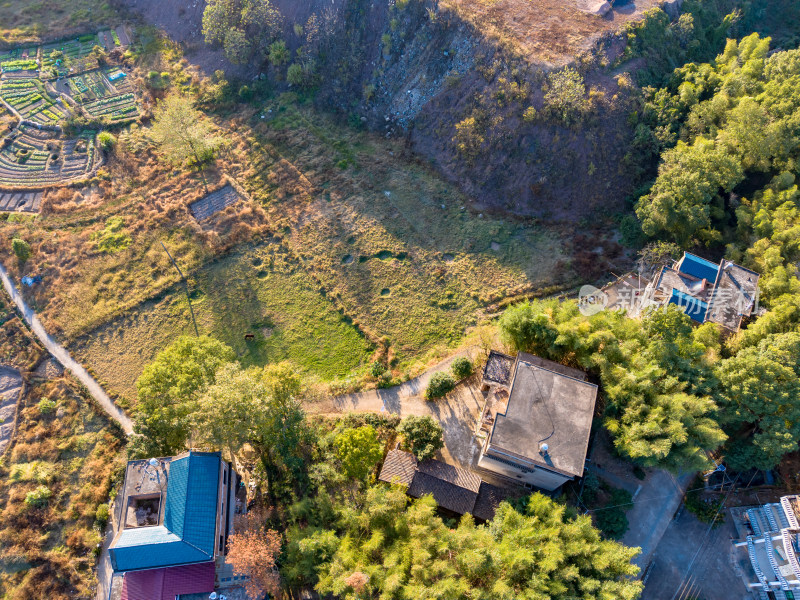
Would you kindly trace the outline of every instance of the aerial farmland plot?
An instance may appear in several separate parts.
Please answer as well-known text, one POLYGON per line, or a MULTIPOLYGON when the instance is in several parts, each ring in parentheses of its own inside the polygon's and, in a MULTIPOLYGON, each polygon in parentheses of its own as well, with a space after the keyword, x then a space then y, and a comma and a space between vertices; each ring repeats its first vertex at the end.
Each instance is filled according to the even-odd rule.
POLYGON ((138 91, 125 70, 107 59, 101 50, 111 51, 130 43, 129 33, 122 26, 34 47, 22 47, 0 52, 0 102, 5 110, 17 119, 17 124, 4 131, 0 144, 0 211, 16 210, 36 212, 40 204, 32 199, 42 196, 14 196, 16 190, 38 191, 91 178, 100 162, 100 155, 96 143, 96 133, 105 126, 132 121, 140 116, 138 91), (82 117, 88 124, 85 129, 70 137, 63 135, 62 126, 72 117, 82 117))
POLYGON ((86 132, 74 139, 61 139, 55 131, 42 130, 32 127, 23 125, 4 139, 0 151, 0 189, 7 190, 22 188, 37 188, 41 189, 62 183, 81 179, 94 168, 97 159, 93 132, 86 132))

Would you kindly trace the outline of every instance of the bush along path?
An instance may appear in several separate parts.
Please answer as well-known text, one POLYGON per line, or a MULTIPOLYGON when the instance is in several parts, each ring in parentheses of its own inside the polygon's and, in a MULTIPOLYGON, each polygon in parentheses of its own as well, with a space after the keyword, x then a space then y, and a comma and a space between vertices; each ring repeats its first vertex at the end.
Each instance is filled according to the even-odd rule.
POLYGON ((4 266, 0 263, 0 276, 6 291, 18 309, 24 320, 51 355, 55 358, 82 383, 104 411, 119 424, 126 434, 131 434, 133 430, 131 420, 113 401, 106 393, 99 384, 86 370, 83 366, 72 358, 68 351, 55 340, 44 328, 33 310, 27 305, 22 296, 12 281, 4 266))

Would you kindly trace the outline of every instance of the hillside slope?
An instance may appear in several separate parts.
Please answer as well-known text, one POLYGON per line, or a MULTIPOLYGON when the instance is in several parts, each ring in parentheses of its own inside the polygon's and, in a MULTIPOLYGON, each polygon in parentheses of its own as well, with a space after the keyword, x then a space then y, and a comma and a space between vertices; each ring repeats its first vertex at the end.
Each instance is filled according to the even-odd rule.
MULTIPOLYGON (((500 211, 558 221, 573 221, 600 212, 606 214, 618 211, 630 184, 619 166, 631 134, 626 119, 629 109, 615 82, 598 62, 587 61, 579 67, 586 77, 586 116, 567 122, 543 110, 548 71, 571 62, 599 44, 609 45, 612 33, 658 2, 648 0, 617 9, 604 19, 579 11, 576 2, 502 0, 496 3, 464 2, 458 5, 443 1, 372 2, 365 0, 313 0, 301 3, 290 0, 273 0, 285 18, 284 38, 293 55, 299 50, 315 62, 319 86, 315 101, 319 107, 337 112, 353 124, 365 124, 389 137, 405 137, 408 149, 425 158, 474 200, 474 209, 485 212, 500 211), (524 119, 524 115, 532 106, 538 116, 524 119)), ((200 5, 187 9, 178 3, 149 0, 128 0, 124 3, 183 43, 191 60, 210 72, 222 65, 221 55, 202 46, 200 5)), ((240 66, 230 70, 228 75, 252 77, 270 69, 262 65, 250 65, 246 75, 240 66)), ((278 75, 276 85, 285 86, 278 75)), ((621 50, 617 42, 611 52, 621 50)))

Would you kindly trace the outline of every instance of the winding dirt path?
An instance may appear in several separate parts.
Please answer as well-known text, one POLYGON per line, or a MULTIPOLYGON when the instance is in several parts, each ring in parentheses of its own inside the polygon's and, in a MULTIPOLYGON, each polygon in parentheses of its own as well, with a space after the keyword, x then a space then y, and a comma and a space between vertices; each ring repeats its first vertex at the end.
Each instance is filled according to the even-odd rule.
POLYGON ((93 377, 86 370, 81 364, 74 360, 66 349, 62 346, 46 331, 33 310, 28 306, 12 281, 5 267, 0 263, 0 278, 6 291, 19 310, 23 318, 47 350, 85 386, 104 411, 122 427, 126 434, 131 434, 133 430, 131 420, 112 400, 93 377))

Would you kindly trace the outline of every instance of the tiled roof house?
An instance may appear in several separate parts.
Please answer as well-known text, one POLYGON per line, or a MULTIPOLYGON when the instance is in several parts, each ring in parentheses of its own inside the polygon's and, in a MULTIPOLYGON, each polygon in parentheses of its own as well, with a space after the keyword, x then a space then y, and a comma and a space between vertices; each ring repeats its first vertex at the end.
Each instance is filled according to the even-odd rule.
POLYGON ((238 477, 230 464, 222 460, 220 454, 190 451, 179 456, 129 462, 120 498, 122 515, 109 550, 110 562, 115 573, 124 573, 122 600, 137 600, 145 597, 149 600, 173 600, 178 594, 213 592, 215 584, 215 573, 224 561, 228 536, 233 533, 233 517, 236 507, 236 492, 238 477))
POLYGON ((469 513, 479 519, 486 521, 491 520, 498 505, 507 496, 503 490, 483 481, 475 474, 470 471, 456 467, 434 459, 419 462, 412 454, 395 448, 387 454, 379 476, 380 481, 402 485, 407 488, 407 495, 416 498, 431 494, 440 508, 451 513, 462 514, 469 513))
POLYGON ((675 262, 672 267, 664 266, 644 292, 644 304, 664 305, 669 303, 675 304, 684 309, 687 315, 699 324, 708 321, 716 323, 731 331, 737 331, 740 327, 743 319, 751 315, 754 308, 758 289, 759 274, 724 259, 717 264, 685 251, 681 259, 675 262))

